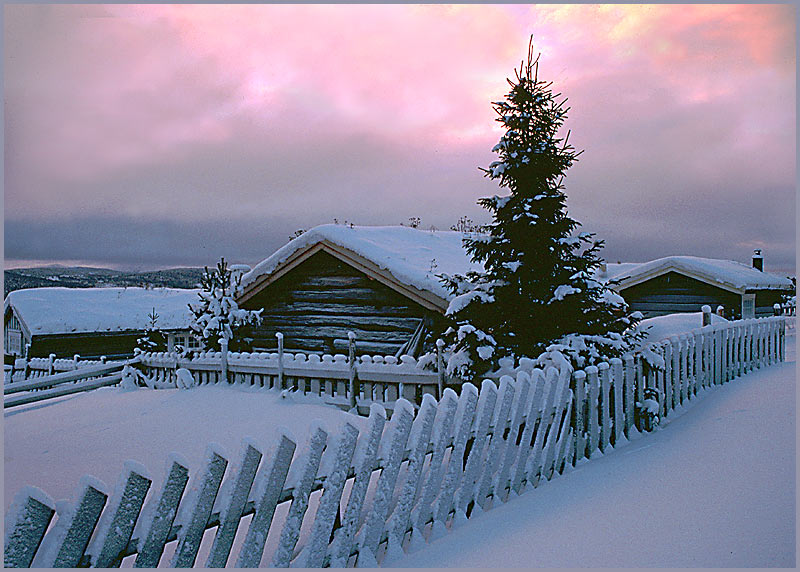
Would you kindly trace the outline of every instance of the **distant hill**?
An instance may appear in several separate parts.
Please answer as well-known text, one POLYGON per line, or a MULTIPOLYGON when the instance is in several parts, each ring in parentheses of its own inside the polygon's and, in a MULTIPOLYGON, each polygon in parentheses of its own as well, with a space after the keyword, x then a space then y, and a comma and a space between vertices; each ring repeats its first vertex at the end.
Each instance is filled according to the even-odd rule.
POLYGON ((178 268, 154 271, 134 272, 120 271, 102 268, 49 266, 49 267, 11 269, 4 271, 4 298, 11 291, 30 288, 45 287, 66 287, 70 288, 144 286, 177 288, 198 288, 203 272, 203 268, 178 268))

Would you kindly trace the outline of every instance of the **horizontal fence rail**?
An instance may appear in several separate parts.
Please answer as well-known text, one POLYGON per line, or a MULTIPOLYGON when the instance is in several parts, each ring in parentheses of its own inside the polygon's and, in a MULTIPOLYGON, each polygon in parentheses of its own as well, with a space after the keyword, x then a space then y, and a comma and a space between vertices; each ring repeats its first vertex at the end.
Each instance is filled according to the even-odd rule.
POLYGON ((12 407, 99 388, 119 384, 122 379, 124 367, 136 361, 132 360, 127 362, 119 362, 101 363, 94 365, 87 365, 74 370, 51 375, 34 377, 28 380, 3 385, 4 403, 4 408, 12 407))
POLYGON ((449 528, 561 474, 567 468, 617 446, 638 429, 646 391, 655 391, 653 406, 662 418, 710 388, 739 376, 785 359, 785 317, 777 317, 709 326, 662 341, 657 346, 660 367, 650 367, 641 357, 627 356, 578 371, 524 368, 495 382, 484 379, 480 388, 464 383, 459 394, 447 387, 439 400, 426 393, 417 409, 400 397, 389 422, 384 407, 372 403, 364 430, 346 423, 332 432, 315 425, 302 449, 288 434, 273 435, 273 447, 263 452, 247 439, 235 460, 210 444, 204 466, 193 473, 179 457, 170 458, 161 489, 152 491, 153 477, 139 464, 128 461, 113 490, 93 477, 83 477, 71 502, 56 503, 43 492, 28 486, 18 493, 6 517, 4 565, 8 567, 61 566, 118 567, 126 557, 136 567, 174 567, 273 566, 334 567, 391 565, 404 551, 444 535, 449 528))

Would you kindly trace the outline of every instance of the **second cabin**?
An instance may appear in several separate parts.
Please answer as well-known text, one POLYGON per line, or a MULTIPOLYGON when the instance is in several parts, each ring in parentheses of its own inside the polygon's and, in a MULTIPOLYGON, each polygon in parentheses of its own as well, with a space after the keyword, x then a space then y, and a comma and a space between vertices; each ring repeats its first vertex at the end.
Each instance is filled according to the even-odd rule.
POLYGON ((419 356, 424 345, 433 343, 429 336, 440 327, 451 296, 441 282, 440 274, 462 274, 471 269, 479 270, 481 266, 472 264, 462 246, 463 232, 420 230, 408 227, 355 227, 339 225, 323 225, 314 228, 291 241, 242 277, 237 303, 244 309, 262 309, 262 323, 249 332, 254 348, 275 349, 277 332, 284 334, 285 349, 317 353, 345 353, 348 346, 348 331, 356 333, 356 346, 358 354, 403 355, 419 356))

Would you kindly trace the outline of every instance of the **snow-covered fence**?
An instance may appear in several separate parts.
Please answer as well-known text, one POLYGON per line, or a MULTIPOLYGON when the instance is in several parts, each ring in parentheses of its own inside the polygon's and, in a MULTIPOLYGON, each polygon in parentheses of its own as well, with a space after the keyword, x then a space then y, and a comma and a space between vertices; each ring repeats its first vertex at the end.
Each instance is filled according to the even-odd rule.
POLYGON ((281 352, 227 352, 226 376, 222 374, 223 352, 202 352, 190 360, 173 353, 141 353, 138 368, 148 377, 158 383, 167 384, 177 382, 176 371, 180 368, 188 369, 197 384, 219 383, 227 377, 227 382, 270 388, 294 390, 306 395, 318 395, 327 402, 352 408, 354 399, 360 408, 366 411, 372 402, 391 404, 401 397, 419 405, 424 394, 441 395, 441 379, 438 371, 427 371, 418 367, 415 358, 403 355, 398 359, 393 356, 371 356, 319 355, 279 351, 281 352))
POLYGON ((4 403, 4 408, 17 406, 90 390, 120 383, 123 376, 123 369, 128 362, 110 362, 93 365, 83 366, 77 369, 62 372, 3 385, 4 403))
POLYGON ((47 358, 17 358, 12 365, 9 381, 14 382, 23 381, 55 374, 56 373, 71 371, 89 366, 97 365, 106 363, 105 357, 95 360, 82 359, 76 354, 72 359, 56 358, 54 353, 47 358))
POLYGON ((275 435, 273 449, 263 452, 246 439, 236 465, 218 447, 209 445, 206 463, 189 480, 190 468, 177 456, 170 457, 160 491, 150 490, 153 479, 144 467, 129 461, 113 490, 90 476, 81 480, 74 502, 56 503, 39 489, 23 488, 6 516, 5 565, 9 567, 50 566, 119 566, 126 557, 136 567, 173 566, 282 566, 331 567, 390 565, 397 556, 444 534, 448 529, 560 474, 569 467, 619 445, 637 429, 636 412, 645 387, 657 387, 663 416, 703 393, 703 389, 785 359, 785 318, 777 317, 704 327, 661 343, 662 368, 646 370, 642 359, 631 356, 582 371, 523 369, 496 382, 484 380, 480 389, 465 383, 459 396, 447 388, 439 401, 426 394, 417 412, 407 400, 400 398, 388 424, 384 407, 372 403, 366 429, 361 432, 348 423, 334 432, 317 425, 301 453, 295 457, 297 442, 288 434, 275 435))

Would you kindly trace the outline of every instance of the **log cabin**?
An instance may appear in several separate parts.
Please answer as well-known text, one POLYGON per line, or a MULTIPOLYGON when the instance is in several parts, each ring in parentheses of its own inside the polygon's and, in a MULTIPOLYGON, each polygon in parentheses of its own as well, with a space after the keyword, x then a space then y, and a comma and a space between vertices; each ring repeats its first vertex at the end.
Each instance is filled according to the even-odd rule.
POLYGON ((773 315, 773 304, 782 302, 785 296, 793 292, 793 285, 790 279, 763 271, 763 259, 759 250, 755 252, 750 266, 736 261, 685 256, 670 256, 639 264, 607 264, 603 278, 618 281, 612 288, 622 295, 633 311, 641 311, 645 318, 669 314, 700 311, 702 305, 710 305, 714 311, 719 306, 723 306, 725 318, 732 319, 760 317, 773 315))
POLYGON ((276 347, 276 332, 284 334, 284 348, 312 353, 345 353, 348 345, 348 331, 355 332, 357 354, 418 355, 432 344, 431 333, 440 329, 451 295, 441 282, 440 274, 463 274, 470 270, 480 270, 482 266, 474 264, 462 246, 463 232, 422 230, 403 226, 355 226, 330 224, 315 227, 294 239, 242 276, 236 299, 240 309, 262 309, 262 322, 248 331, 247 336, 253 338, 253 348, 272 349, 276 347))
POLYGON ((191 317, 187 303, 197 301, 197 290, 157 288, 57 288, 23 289, 10 292, 4 302, 4 350, 6 355, 22 356, 29 344, 27 357, 46 357, 52 353, 59 357, 71 358, 76 354, 88 359, 103 356, 110 358, 131 356, 139 338, 143 336, 150 321, 150 315, 154 308, 157 315, 156 327, 167 335, 169 350, 179 343, 187 347, 199 347, 199 342, 190 334, 189 325, 191 317))

